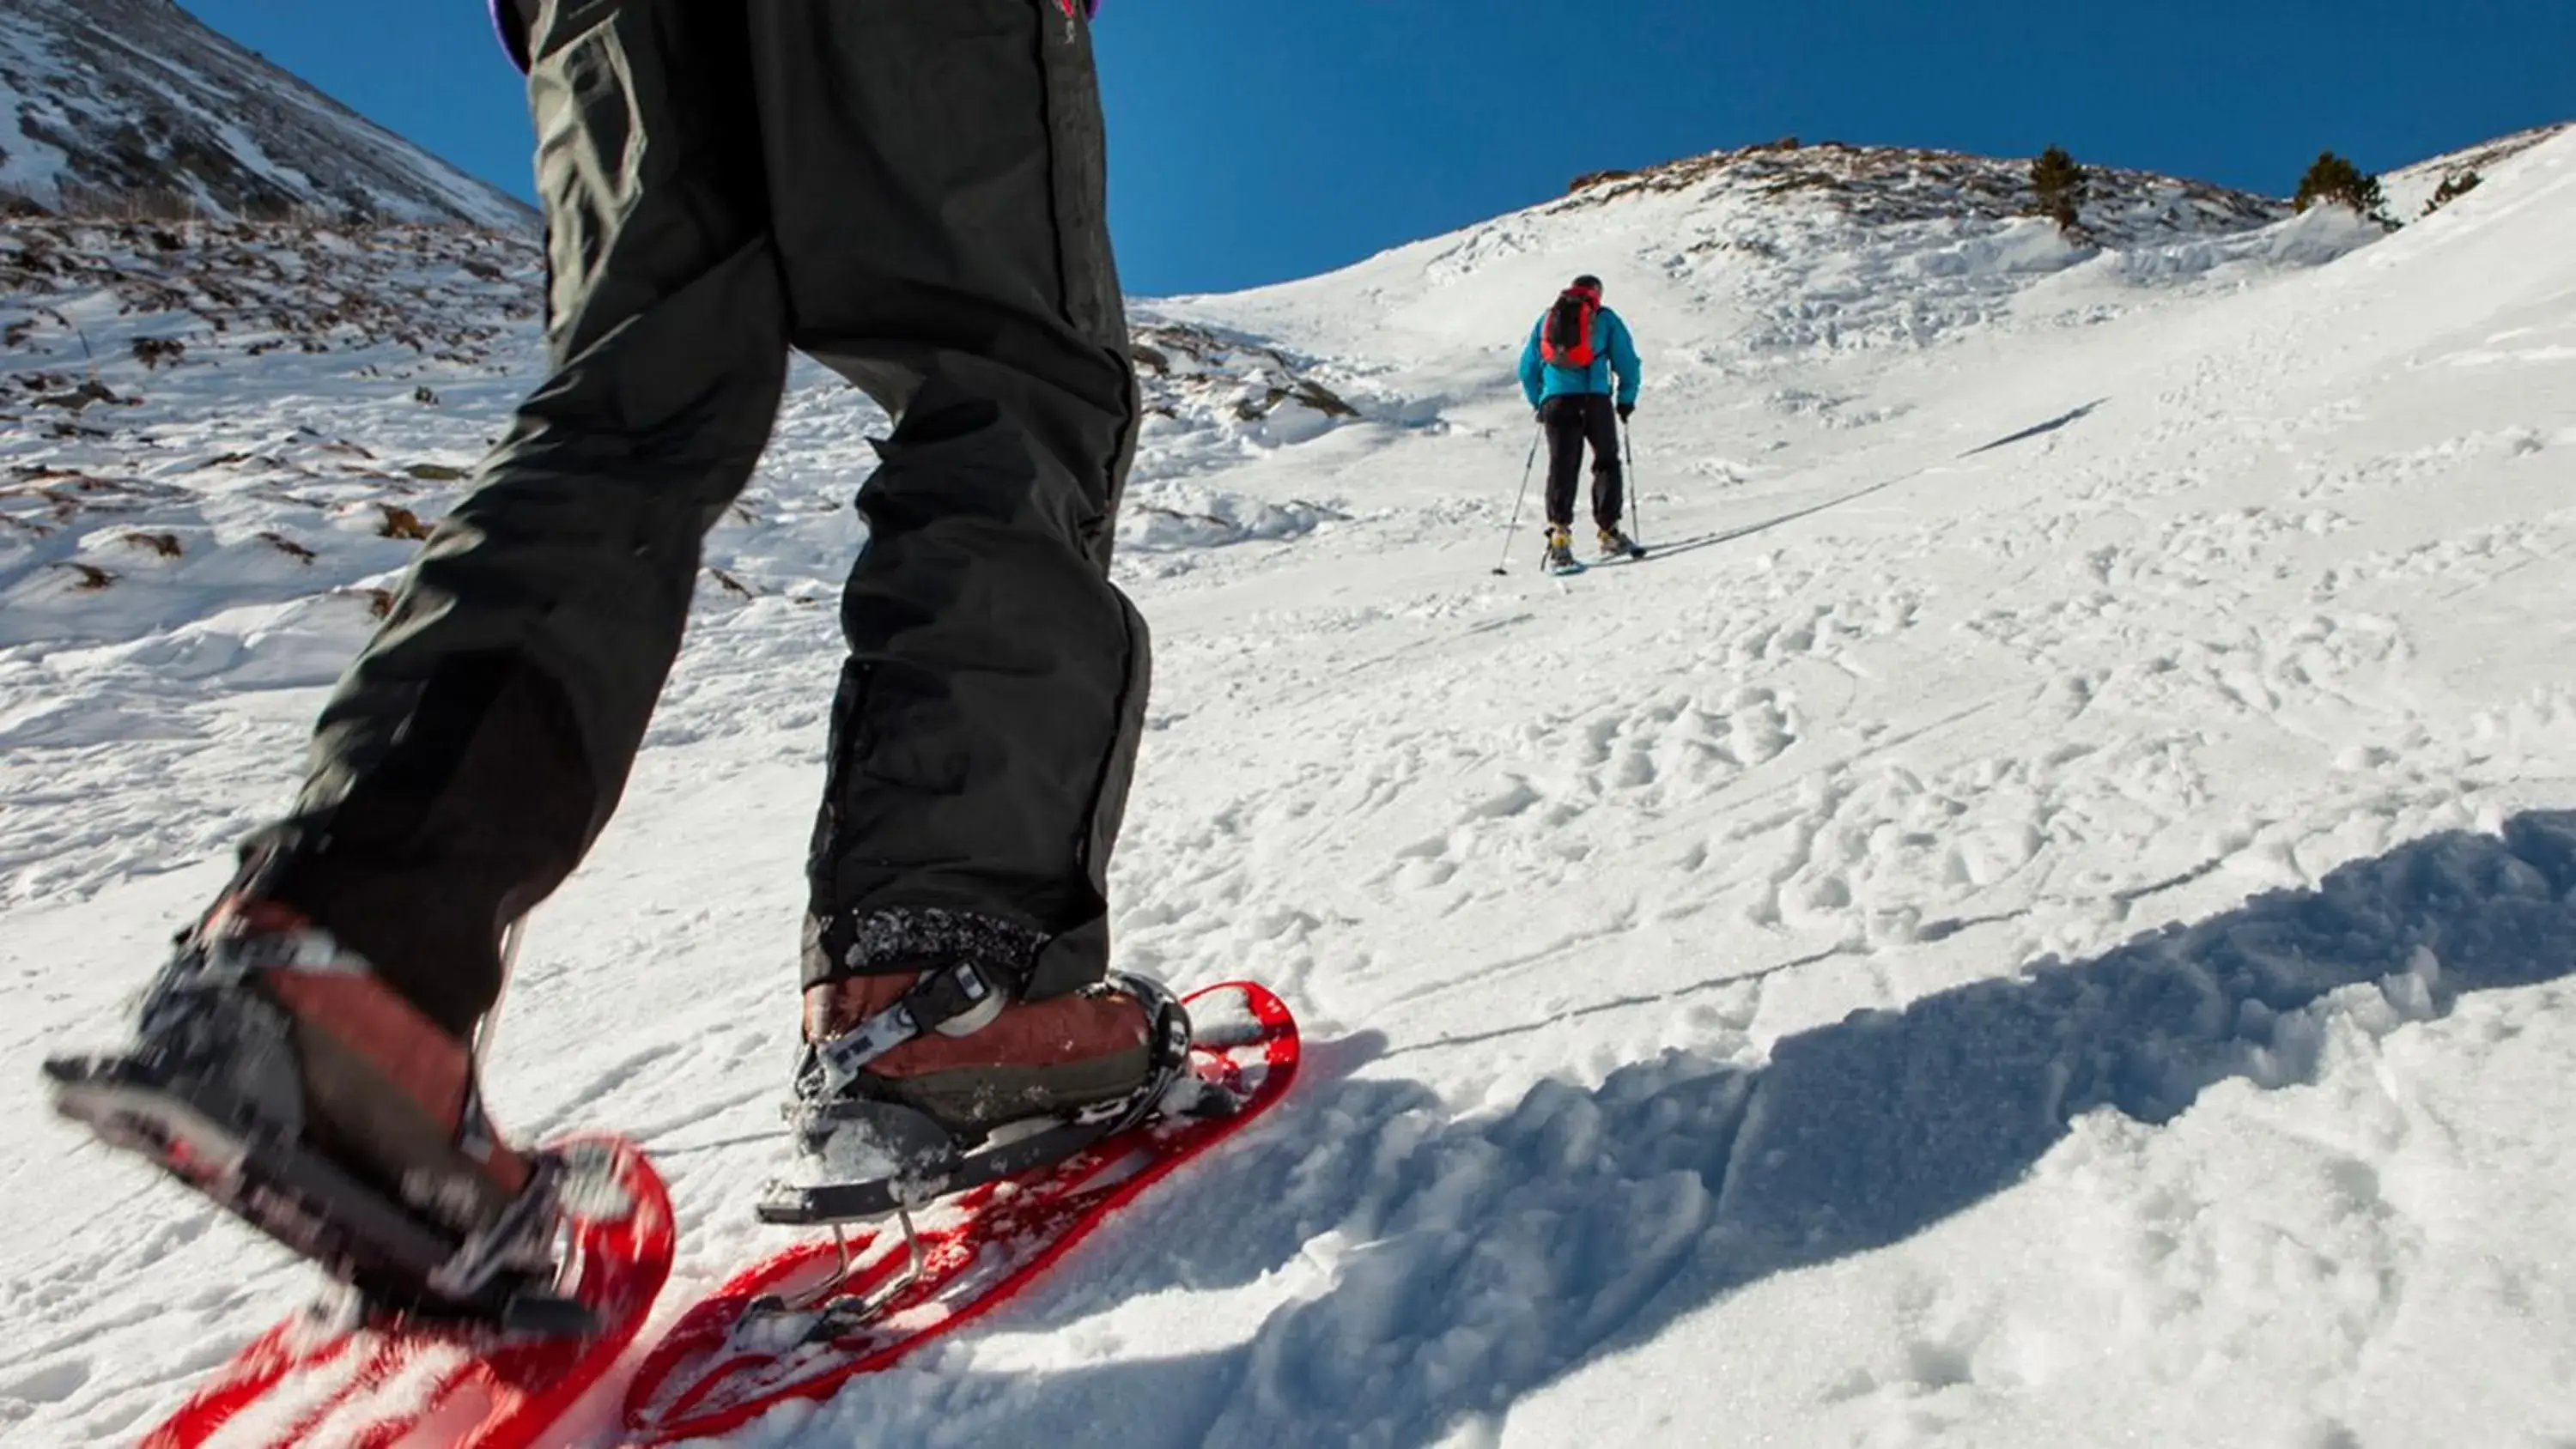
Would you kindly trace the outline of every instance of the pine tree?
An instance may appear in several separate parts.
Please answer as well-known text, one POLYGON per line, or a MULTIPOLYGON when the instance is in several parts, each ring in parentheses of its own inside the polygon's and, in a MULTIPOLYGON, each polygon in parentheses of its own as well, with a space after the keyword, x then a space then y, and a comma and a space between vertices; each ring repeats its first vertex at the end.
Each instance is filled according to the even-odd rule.
POLYGON ((2384 212, 2384 195, 2378 178, 2360 171, 2352 162, 2329 151, 2324 151, 2303 176, 2294 200, 2294 210, 2303 213, 2319 201, 2345 205, 2360 216, 2394 227, 2384 212))
POLYGON ((2089 176, 2062 147, 2051 145, 2031 164, 2030 179, 2040 213, 2052 219, 2063 232, 2076 233, 2081 226, 2079 209, 2085 197, 2089 176))

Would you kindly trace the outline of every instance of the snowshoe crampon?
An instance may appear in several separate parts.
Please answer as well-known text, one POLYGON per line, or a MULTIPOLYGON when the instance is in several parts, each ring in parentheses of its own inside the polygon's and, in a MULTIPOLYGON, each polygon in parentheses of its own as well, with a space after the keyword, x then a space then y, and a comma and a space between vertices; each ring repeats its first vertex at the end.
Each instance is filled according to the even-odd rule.
POLYGON ((788 1399, 824 1399, 855 1375, 887 1367, 909 1352, 1011 1299, 1116 1209, 1192 1157, 1247 1125, 1282 1098, 1295 1074, 1300 1049, 1294 1020, 1276 996, 1256 984, 1232 983, 1195 992, 1185 1001, 1193 1031, 1186 1071, 1170 1083, 1148 1114, 1050 1164, 968 1188, 917 1211, 896 1206, 897 1222, 834 1228, 830 1237, 801 1243, 742 1273, 687 1311, 641 1363, 626 1399, 626 1426, 639 1444, 725 1433, 788 1399))
POLYGON ((495 1449, 532 1444, 597 1380, 640 1329, 672 1261, 673 1223, 663 1184, 637 1148, 615 1137, 570 1137, 541 1150, 529 1188, 501 1220, 466 1238, 423 1220, 272 1126, 215 1082, 168 1075, 147 1058, 95 1057, 48 1062, 57 1107, 112 1145, 145 1155, 217 1203, 324 1267, 343 1286, 323 1302, 287 1318, 239 1352, 142 1443, 160 1449, 219 1443, 274 1446, 425 1443, 495 1449))
POLYGON ((313 1446, 434 1444, 462 1449, 516 1449, 561 1442, 560 1421, 609 1371, 641 1330, 671 1265, 675 1231, 665 1186, 639 1149, 618 1137, 576 1135, 542 1149, 558 1174, 562 1255, 552 1296, 578 1307, 588 1327, 576 1334, 505 1330, 475 1319, 364 1306, 355 1315, 318 1310, 288 1318, 235 1355, 182 1407, 143 1441, 147 1449, 188 1449, 201 1445, 313 1446))
POLYGON ((561 1199, 568 1179, 597 1165, 558 1155, 539 1160, 524 1191, 497 1220, 469 1235, 439 1224, 359 1179, 302 1141, 296 1129, 225 1077, 189 1070, 166 1053, 49 1059, 45 1067, 58 1113, 86 1125, 103 1143, 144 1156, 209 1199, 308 1259, 351 1288, 371 1315, 450 1319, 519 1334, 579 1337, 594 1326, 584 1305, 552 1290, 561 1199))

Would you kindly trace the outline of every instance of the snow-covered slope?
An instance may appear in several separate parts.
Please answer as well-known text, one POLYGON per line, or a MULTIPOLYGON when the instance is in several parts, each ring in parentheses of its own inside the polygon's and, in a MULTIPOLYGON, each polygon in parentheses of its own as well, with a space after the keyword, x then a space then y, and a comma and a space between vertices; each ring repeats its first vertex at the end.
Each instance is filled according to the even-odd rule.
POLYGON ((307 210, 327 215, 414 222, 459 221, 488 226, 527 227, 534 216, 524 205, 369 122, 197 21, 172 0, 11 0, 0 12, 0 213, 28 203, 46 210, 176 212, 220 218, 307 210))
POLYGON ((2486 171, 2576 128, 2576 122, 2564 122, 2508 135, 2483 144, 2403 166, 2380 177, 2388 215, 2402 222, 2421 217, 2435 200, 2444 184, 2468 184, 2471 177, 2483 178, 2486 171))
MULTIPOLYGON (((2576 1282, 2562 1219, 2576 1164, 2576 581, 2576 135, 2484 165, 2485 185, 2392 237, 2326 210, 2284 222, 2199 207, 2079 249, 1999 202, 1871 215, 1823 183, 1776 192, 1722 167, 1674 187, 1623 181, 1287 288, 1142 306, 1154 400, 1120 571, 1157 627, 1157 697, 1114 885, 1121 958, 1186 984, 1259 976, 1305 1018, 1313 1073, 1272 1119, 1111 1226, 1008 1314, 821 1410, 781 1413, 742 1444, 1409 1445, 1911 1444, 2548 1445, 2576 1437, 2576 1282), (1504 535, 1532 431, 1509 369, 1537 308, 1577 270, 1600 272, 1647 354, 1633 523, 1659 556, 1556 583, 1533 574, 1530 510, 1504 535)), ((325 353, 249 343, 293 333, 118 310, 95 277, 0 314, 75 394, 86 337, 112 402, 10 397, 0 582, 0 1037, 12 1062, 112 1026, 170 929, 222 879, 225 843, 289 792, 303 729, 398 554, 387 504, 431 516, 532 365, 524 327, 450 350, 325 328, 325 353), (189 345, 148 367, 131 345, 167 324, 189 345)), ((791 1047, 798 877, 835 657, 830 608, 873 418, 828 377, 802 372, 755 487, 712 540, 701 614, 617 824, 533 928, 489 1075, 499 1111, 522 1131, 614 1123, 661 1153, 683 1218, 675 1299, 771 1241, 747 1205, 780 1156, 774 1107, 791 1047)), ((43 1444, 130 1435, 307 1282, 297 1268, 47 1121, 23 1066, 0 1124, 0 1432, 43 1444)), ((422 251, 424 285, 508 288, 422 251)))

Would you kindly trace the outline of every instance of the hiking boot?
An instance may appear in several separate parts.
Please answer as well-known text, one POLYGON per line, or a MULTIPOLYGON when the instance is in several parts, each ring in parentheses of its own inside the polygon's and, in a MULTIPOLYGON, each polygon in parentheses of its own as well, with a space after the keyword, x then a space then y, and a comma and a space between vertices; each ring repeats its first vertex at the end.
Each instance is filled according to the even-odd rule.
POLYGON ((1541 564, 1542 570, 1550 572, 1562 572, 1575 570, 1580 566, 1572 554, 1570 530, 1564 526, 1552 525, 1548 529, 1541 564))
POLYGON ((394 1310, 493 1315, 530 1280, 552 1278, 553 1173, 500 1142, 481 1107, 471 1045, 444 1032, 377 977, 366 962, 285 906, 228 897, 188 934, 146 992, 130 1045, 120 1053, 48 1058, 45 1064, 56 1108, 114 1147, 134 1151, 357 1288, 369 1303, 394 1310))
POLYGON ((1149 978, 1119 974, 1074 994, 1035 1001, 1009 1000, 971 968, 951 967, 914 973, 862 976, 818 984, 806 991, 804 1035, 789 1106, 807 1188, 762 1206, 770 1221, 828 1221, 911 1206, 978 1183, 1045 1165, 1145 1118, 1187 1062, 1188 1017, 1170 992, 1149 978), (930 1018, 963 1002, 972 1006, 925 1027, 930 1018))
POLYGON ((1645 550, 1614 525, 1598 527, 1597 542, 1599 555, 1603 557, 1642 556, 1645 550))

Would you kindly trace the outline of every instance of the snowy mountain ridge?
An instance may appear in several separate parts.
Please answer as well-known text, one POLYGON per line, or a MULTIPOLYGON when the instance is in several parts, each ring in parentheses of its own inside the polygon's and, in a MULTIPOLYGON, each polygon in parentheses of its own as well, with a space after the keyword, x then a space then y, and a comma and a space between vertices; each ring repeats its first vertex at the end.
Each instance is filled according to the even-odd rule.
POLYGON ((2380 178, 2390 216, 2402 223, 2420 219, 2442 183, 2474 174, 2480 175, 2576 128, 2576 120, 2536 127, 2393 169, 2380 178))
POLYGON ((0 214, 24 210, 127 213, 221 219, 281 215, 298 208, 328 217, 401 222, 446 222, 529 230, 536 220, 530 208, 375 125, 197 21, 172 0, 13 0, 0 14, 0 214))
MULTIPOLYGON (((1920 148, 1855 145, 1832 141, 1804 144, 1795 137, 1670 161, 1640 170, 1592 173, 1574 180, 1569 196, 1545 208, 1554 212, 1615 205, 1625 197, 1696 189, 1705 200, 1729 193, 1765 197, 1809 194, 1861 222, 1900 222, 1965 217, 2005 220, 2034 216, 2039 211, 2026 160, 1920 148)), ((2220 186, 2129 169, 2088 166, 2088 195, 2080 219, 2104 244, 2121 247, 2263 225, 2289 213, 2282 201, 2220 186)))
MULTIPOLYGON (((1129 1210, 1008 1312, 821 1408, 782 1411, 732 1437, 746 1447, 1058 1442, 1081 1449, 1708 1444, 2398 1446, 2576 1443, 2576 1274, 2562 1249, 2576 1135, 2576 592, 2576 134, 2479 162, 2483 185, 2393 235, 2332 208, 2250 225, 2213 215, 2166 239, 2088 248, 1997 207, 1863 222, 1822 188, 1684 187, 1531 209, 1275 289, 1137 303, 1149 400, 1117 572, 1155 629, 1155 695, 1111 889, 1119 961, 1187 987, 1252 976, 1295 1003, 1308 1070, 1277 1115, 1129 1210), (1582 270, 1603 274, 1646 355, 1628 522, 1657 553, 1561 581, 1535 574, 1530 418, 1512 367, 1537 308, 1582 270)), ((0 301, 12 391, 1 405, 0 1040, 12 1060, 109 1034, 169 932, 225 879, 232 840, 288 797, 310 718, 422 524, 436 517, 537 366, 525 273, 452 237, 433 250, 400 233, 132 230, 57 238, 0 301), (372 309, 332 322, 328 279, 376 267, 372 309), (387 323, 413 305, 485 336, 387 323)), ((709 541, 697 616, 618 817, 576 879, 536 914, 484 1081, 515 1132, 608 1124, 644 1139, 672 1179, 682 1241, 671 1305, 780 1242, 747 1208, 783 1154, 775 1113, 796 1028, 796 918, 838 644, 830 602, 860 533, 849 503, 884 423, 829 375, 801 367, 759 476, 709 541)), ((134 1437, 220 1355, 310 1291, 306 1273, 49 1120, 28 1073, 0 1090, 0 1433, 44 1444, 134 1437)))

